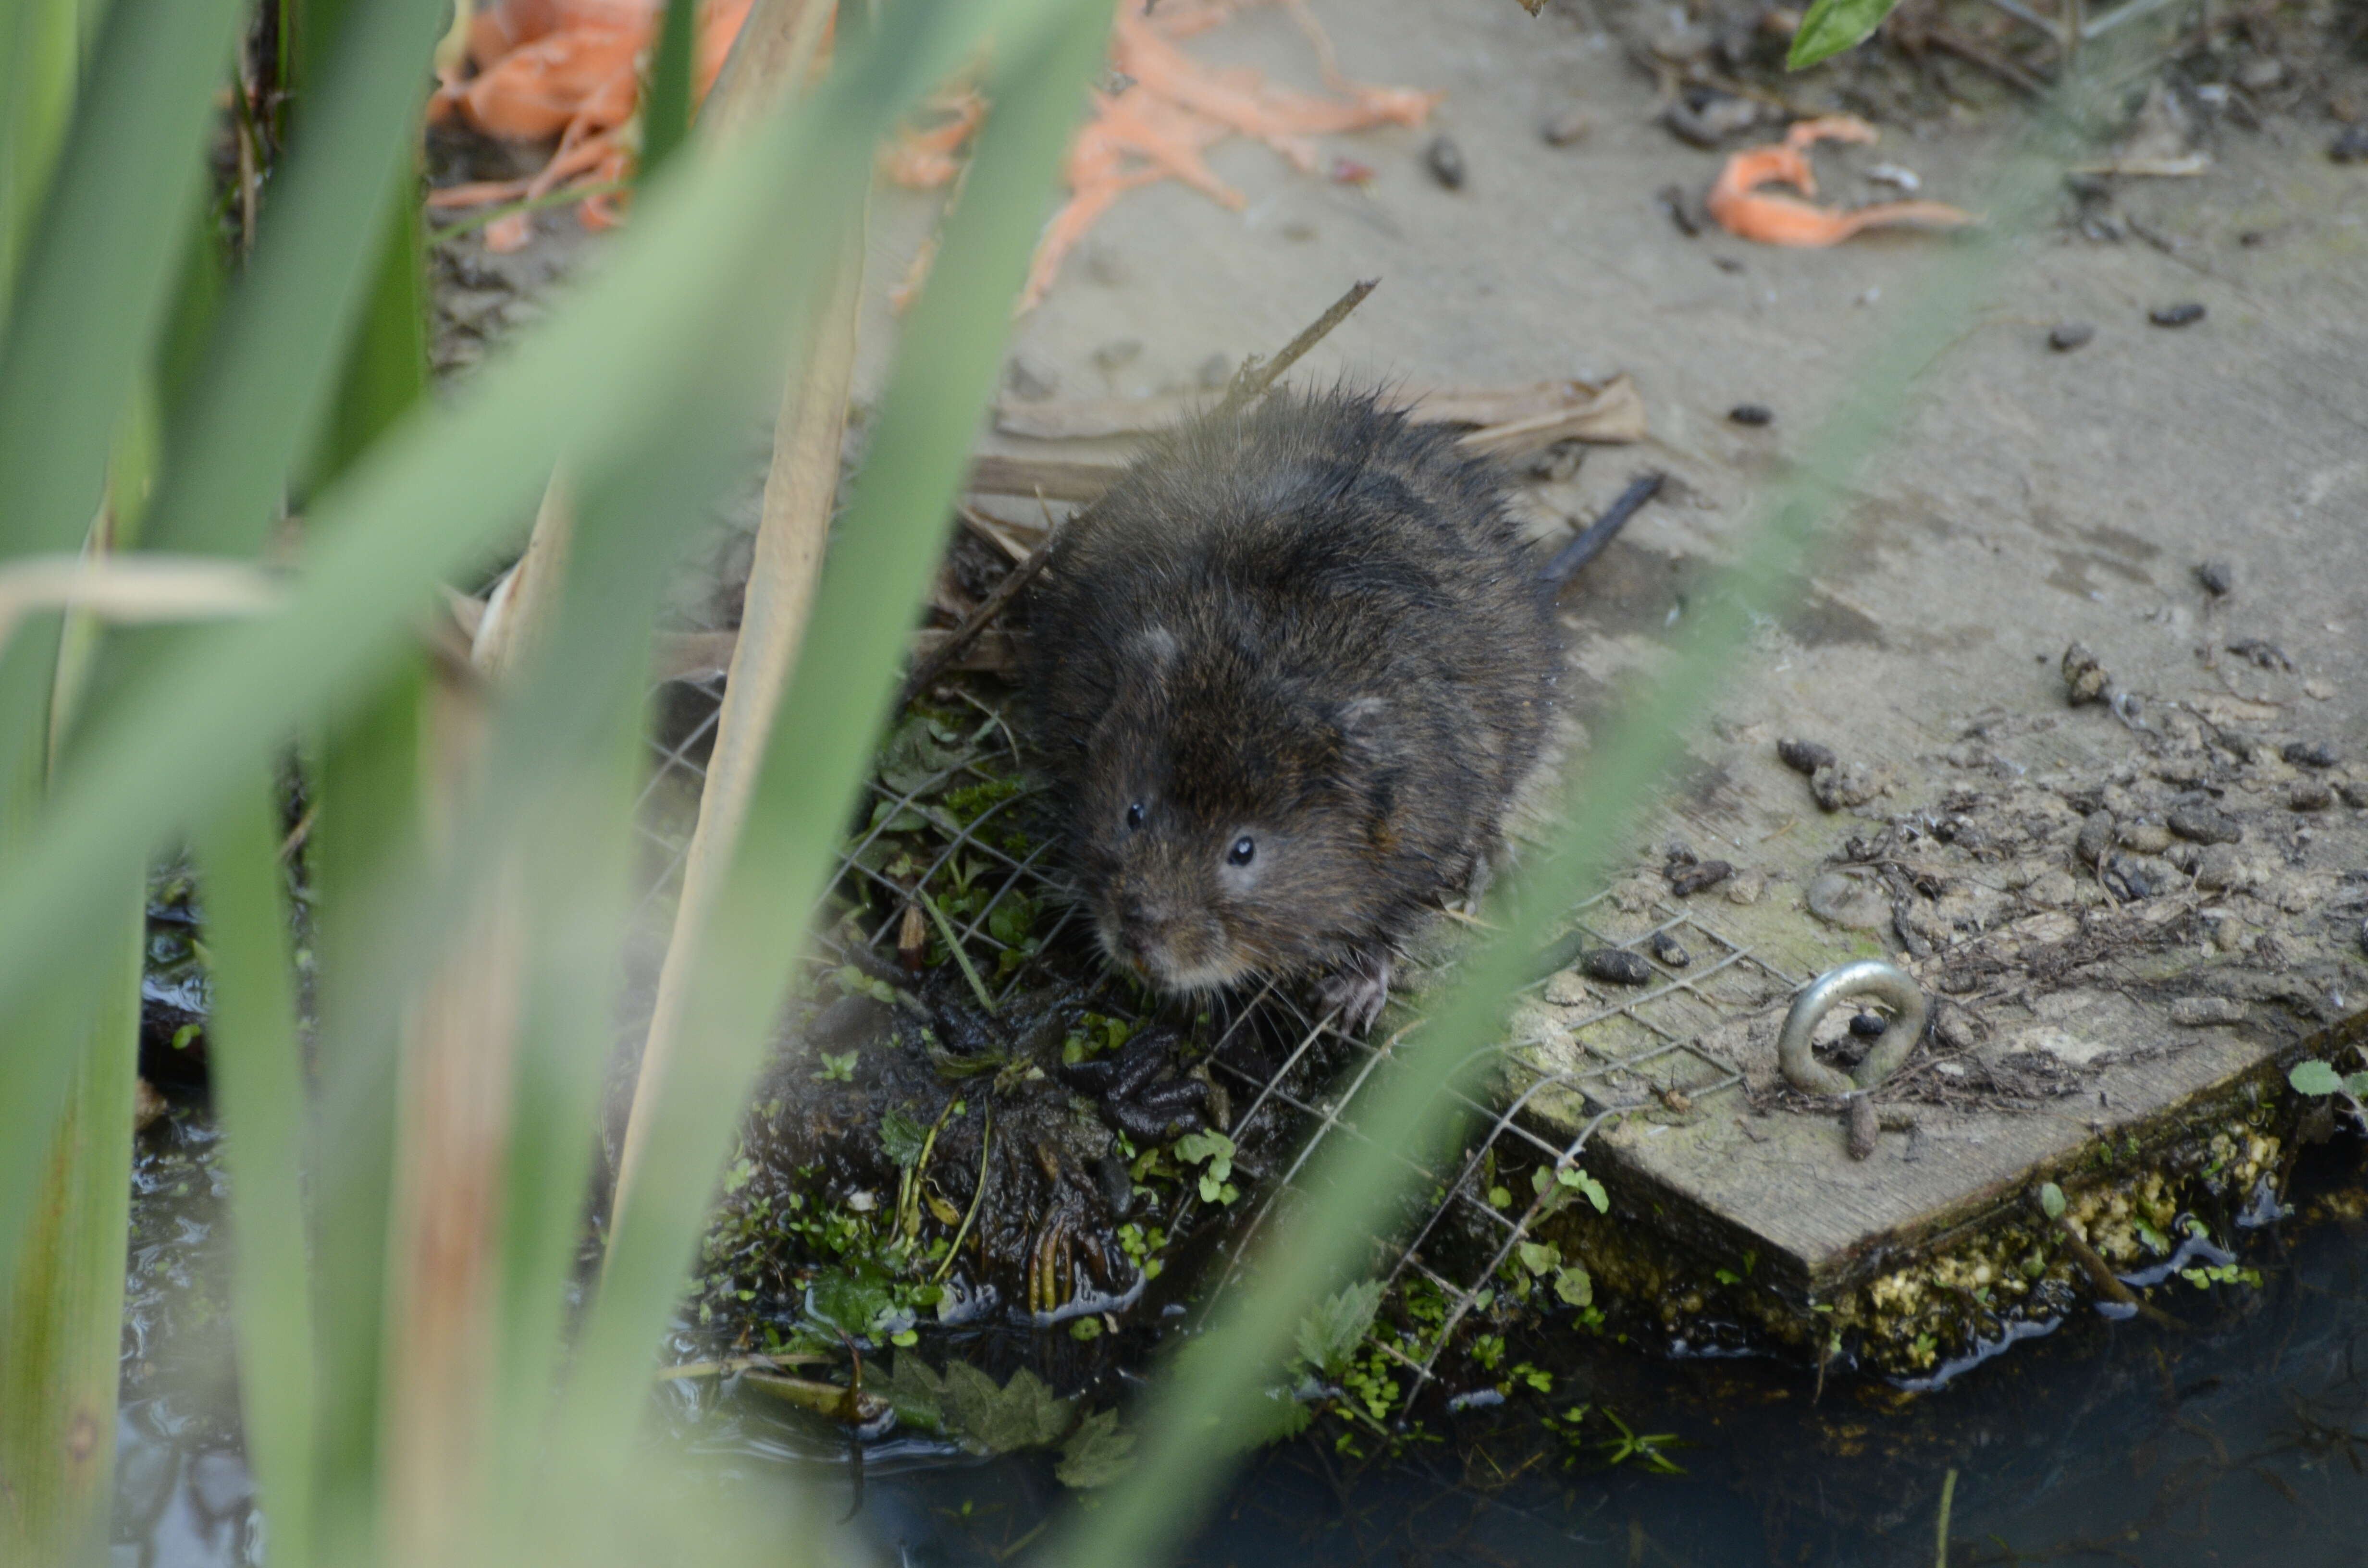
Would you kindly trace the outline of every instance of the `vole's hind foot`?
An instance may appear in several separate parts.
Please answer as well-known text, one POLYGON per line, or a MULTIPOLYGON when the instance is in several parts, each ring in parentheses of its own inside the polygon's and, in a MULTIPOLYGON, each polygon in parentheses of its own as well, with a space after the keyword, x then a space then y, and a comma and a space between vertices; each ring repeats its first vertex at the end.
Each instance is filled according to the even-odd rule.
POLYGON ((1349 965, 1325 977, 1317 985, 1318 995, 1328 1009, 1337 1010, 1338 1026, 1352 1032, 1365 1032, 1379 1017, 1388 999, 1393 965, 1388 954, 1367 954, 1351 960, 1349 965))

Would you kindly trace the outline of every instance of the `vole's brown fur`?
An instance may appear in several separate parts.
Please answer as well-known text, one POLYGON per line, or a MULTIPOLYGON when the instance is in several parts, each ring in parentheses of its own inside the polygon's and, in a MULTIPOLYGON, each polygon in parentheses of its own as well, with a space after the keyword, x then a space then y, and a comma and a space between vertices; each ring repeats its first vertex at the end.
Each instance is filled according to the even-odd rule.
POLYGON ((1039 734, 1072 825, 1074 863, 1107 951, 1167 993, 1213 993, 1258 977, 1316 976, 1353 1025, 1369 1024, 1384 1001, 1395 944, 1444 897, 1459 893, 1497 841, 1508 800, 1539 756, 1561 660, 1551 603, 1504 507, 1497 472, 1438 427, 1414 426, 1368 394, 1278 392, 1249 413, 1203 420, 1158 443, 1072 528, 1049 562, 1030 610, 1039 734))

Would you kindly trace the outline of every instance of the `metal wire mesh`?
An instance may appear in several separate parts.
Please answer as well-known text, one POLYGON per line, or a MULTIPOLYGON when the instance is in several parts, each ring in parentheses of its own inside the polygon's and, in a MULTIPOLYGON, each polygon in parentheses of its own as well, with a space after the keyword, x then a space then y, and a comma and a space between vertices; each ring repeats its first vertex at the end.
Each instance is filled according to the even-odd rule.
MULTIPOLYGON (((1418 1277, 1441 1292, 1446 1319, 1415 1353, 1383 1343, 1420 1384, 1546 1209, 1551 1185, 1520 1209, 1491 1203, 1481 1173, 1509 1162, 1557 1170, 1577 1165, 1594 1133, 1615 1118, 1637 1113, 1707 1115, 1743 1092, 1742 1074, 1702 1044, 1714 1028, 1773 1010, 1804 983, 1726 936, 1691 907, 1603 894, 1577 909, 1558 951, 1565 963, 1604 949, 1640 956, 1650 975, 1641 985, 1595 985, 1581 1004, 1561 1006, 1547 1036, 1518 1030, 1494 1049, 1497 1068, 1445 1093, 1472 1132, 1435 1159, 1404 1148, 1391 1151, 1426 1200, 1408 1210, 1385 1279, 1393 1288, 1418 1277)), ((1033 798, 1005 713, 972 698, 977 717, 949 761, 893 787, 878 775, 868 780, 866 824, 840 854, 841 886, 870 886, 881 895, 859 922, 839 928, 884 958, 895 949, 908 903, 954 869, 988 892, 951 923, 964 949, 991 957, 997 1004, 1030 983, 1032 951, 1061 940, 1078 913, 1073 892, 1048 859, 1052 844, 1041 834, 1000 841, 991 830, 1033 798), (1058 916, 1019 956, 995 927, 995 912, 1014 895, 1042 899, 1058 916), (884 835, 927 824, 939 846, 925 861, 892 877, 874 853, 884 835), (964 822, 936 802, 969 782, 1012 790, 964 822)), ((1280 1164, 1236 1158, 1256 1193, 1246 1217, 1235 1222, 1206 1308, 1239 1278, 1268 1225, 1302 1194, 1316 1154, 1336 1135, 1364 1141, 1355 1112, 1395 1040, 1347 1033, 1271 984, 1237 1009, 1207 1060, 1247 1102, 1232 1121, 1237 1144, 1267 1117, 1258 1148, 1289 1152, 1280 1164), (1293 1042, 1272 1067, 1226 1051, 1234 1033, 1258 1017, 1287 1019, 1293 1042)), ((721 680, 675 691, 672 725, 652 740, 652 772, 639 801, 640 830, 655 853, 643 908, 678 892, 721 697, 721 680)), ((1179 1224, 1199 1199, 1187 1196, 1179 1224)))
MULTIPOLYGON (((1055 913, 1053 923, 1035 941, 1040 947, 1057 941, 1076 915, 1071 887, 1050 864, 1053 845, 1039 835, 1017 855, 988 832, 1042 793, 1027 784, 961 822, 935 802, 968 784, 997 785, 1022 775, 1018 745, 1002 711, 968 698, 978 717, 955 760, 927 771, 900 790, 875 775, 866 779, 866 827, 839 853, 840 885, 866 885, 882 894, 874 918, 862 924, 860 939, 883 957, 896 948, 905 908, 917 890, 928 891, 953 868, 966 882, 984 876, 993 882, 985 899, 950 922, 966 950, 983 949, 995 960, 990 991, 998 1004, 1029 981, 1025 964, 1001 961, 1020 946, 996 935, 993 916, 1014 894, 1040 898, 1055 913), (892 832, 909 828, 917 818, 943 840, 925 864, 903 878, 888 875, 873 852, 892 832), (989 765, 1008 757, 1009 768, 1000 771, 989 765)), ((637 831, 655 853, 640 907, 644 914, 679 892, 720 709, 723 683, 720 677, 677 688, 676 723, 650 736, 651 771, 635 805, 637 831)))
MULTIPOLYGON (((1572 954, 1617 948, 1640 954, 1654 978, 1563 1022, 1569 1040, 1558 1051, 1518 1036, 1494 1048, 1502 1060, 1487 1100, 1459 1087, 1444 1091, 1455 1109, 1483 1127, 1441 1165, 1402 1149, 1391 1152, 1424 1192, 1440 1193, 1396 1246, 1384 1283, 1395 1289, 1410 1275, 1430 1282, 1447 1303, 1444 1322, 1414 1356, 1383 1337, 1383 1349, 1415 1374, 1415 1392, 1432 1376, 1440 1356, 1548 1207, 1550 1187, 1516 1212, 1491 1202, 1479 1176, 1495 1157, 1557 1170, 1575 1165, 1596 1131, 1617 1116, 1671 1108, 1671 1096, 1691 1114, 1709 1114, 1719 1096, 1741 1096, 1743 1075, 1701 1046, 1702 1037, 1723 1023, 1767 1011, 1799 987, 1798 982, 1719 931, 1692 910, 1656 903, 1643 920, 1622 913, 1607 893, 1578 907, 1563 949, 1572 954), (1454 1273, 1440 1240, 1451 1221, 1461 1218, 1484 1238, 1481 1264, 1454 1273), (1658 935, 1693 943, 1681 968, 1653 956, 1658 935), (1555 1125, 1579 1129, 1565 1138, 1550 1130, 1555 1125)), ((1363 1040, 1300 1013, 1304 1033, 1281 1069, 1262 1083, 1220 1057, 1212 1059, 1253 1095, 1238 1123, 1246 1127, 1271 1104, 1301 1117, 1307 1130, 1288 1166, 1264 1184, 1257 1205, 1232 1242, 1223 1285, 1237 1279, 1264 1228, 1298 1194, 1304 1175, 1324 1143, 1336 1134, 1366 1141, 1351 1112, 1395 1041, 1363 1040), (1337 1047, 1321 1057, 1349 1060, 1336 1074, 1304 1071, 1321 1041, 1337 1047)))

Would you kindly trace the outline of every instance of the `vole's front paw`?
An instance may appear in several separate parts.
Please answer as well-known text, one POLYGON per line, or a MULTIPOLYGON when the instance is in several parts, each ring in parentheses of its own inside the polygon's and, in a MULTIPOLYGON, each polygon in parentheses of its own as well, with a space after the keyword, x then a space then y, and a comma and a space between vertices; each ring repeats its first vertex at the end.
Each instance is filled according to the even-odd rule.
POLYGON ((1352 960, 1349 965, 1325 977, 1317 986, 1319 996, 1327 1007, 1337 1010, 1341 1028, 1360 1033, 1371 1028, 1387 1002, 1393 970, 1388 955, 1367 955, 1352 960))

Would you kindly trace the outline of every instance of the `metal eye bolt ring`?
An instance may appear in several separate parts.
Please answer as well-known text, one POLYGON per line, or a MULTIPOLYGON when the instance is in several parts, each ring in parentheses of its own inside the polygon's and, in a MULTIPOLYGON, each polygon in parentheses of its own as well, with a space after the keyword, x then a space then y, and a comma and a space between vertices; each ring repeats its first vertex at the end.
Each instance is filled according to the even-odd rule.
POLYGON ((1794 996, 1778 1040, 1779 1065, 1785 1078, 1795 1086, 1811 1093, 1845 1095, 1874 1087, 1895 1072, 1924 1032, 1930 1014, 1927 1000, 1912 978, 1894 964, 1879 960, 1862 960, 1839 966, 1823 973, 1794 996), (1811 1050, 1811 1035, 1823 1017, 1846 998, 1868 994, 1890 1005, 1898 1015, 1851 1075, 1816 1061, 1811 1050))

